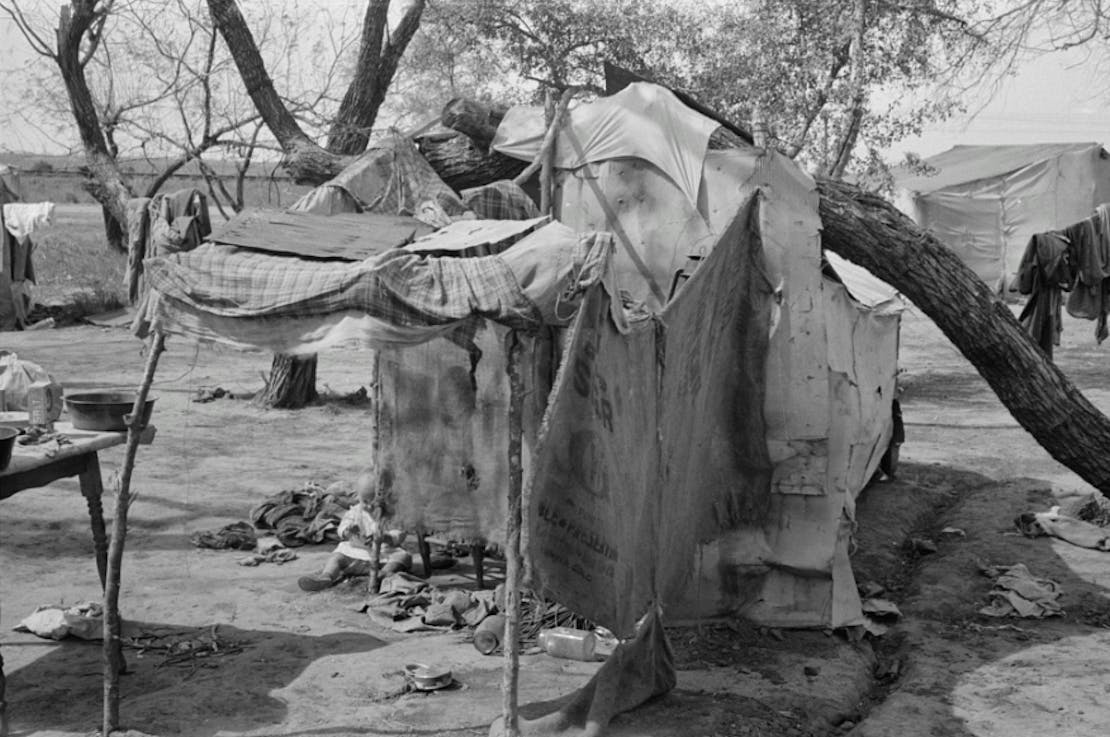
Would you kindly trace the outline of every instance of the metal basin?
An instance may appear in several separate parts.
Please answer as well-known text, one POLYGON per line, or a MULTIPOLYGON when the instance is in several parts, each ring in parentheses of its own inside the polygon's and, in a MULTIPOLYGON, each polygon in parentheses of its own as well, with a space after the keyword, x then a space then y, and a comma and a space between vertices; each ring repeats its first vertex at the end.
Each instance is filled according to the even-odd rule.
MULTIPOLYGON (((128 422, 136 397, 136 392, 120 391, 100 391, 67 394, 64 398, 67 409, 74 428, 83 430, 106 431, 125 431, 128 427, 128 422)), ((148 396, 143 410, 143 425, 148 425, 155 398, 148 396)))

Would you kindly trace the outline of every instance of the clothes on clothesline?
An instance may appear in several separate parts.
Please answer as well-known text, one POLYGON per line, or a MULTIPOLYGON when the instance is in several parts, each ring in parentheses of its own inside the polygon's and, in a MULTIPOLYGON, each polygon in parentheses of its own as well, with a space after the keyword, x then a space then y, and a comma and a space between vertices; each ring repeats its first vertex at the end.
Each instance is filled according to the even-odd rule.
POLYGON ((3 219, 5 228, 18 240, 23 241, 40 228, 51 225, 56 203, 50 202, 27 203, 21 202, 11 202, 3 205, 3 219))
POLYGON ((32 258, 34 247, 30 234, 42 226, 48 224, 54 208, 53 203, 37 203, 33 204, 10 202, 0 207, 0 331, 16 329, 27 324, 34 302, 31 287, 36 281, 32 258))
POLYGON ((1062 327, 1061 308, 1066 307, 1068 314, 1074 317, 1096 320, 1096 340, 1100 343, 1110 335, 1107 325, 1107 317, 1110 312, 1110 204, 1099 205, 1093 216, 1062 229, 1036 234, 1031 238, 1019 266, 1018 285, 1020 293, 1031 296, 1019 317, 1021 323, 1051 359, 1054 345, 1059 345, 1062 327), (1063 291, 1070 292, 1066 304, 1063 299, 1063 291))
POLYGON ((164 256, 195 249, 212 231, 206 194, 196 189, 184 189, 172 193, 156 195, 152 198, 132 198, 126 205, 128 216, 128 262, 125 280, 128 290, 129 300, 133 303, 137 302, 142 291, 140 279, 143 273, 143 259, 164 256))

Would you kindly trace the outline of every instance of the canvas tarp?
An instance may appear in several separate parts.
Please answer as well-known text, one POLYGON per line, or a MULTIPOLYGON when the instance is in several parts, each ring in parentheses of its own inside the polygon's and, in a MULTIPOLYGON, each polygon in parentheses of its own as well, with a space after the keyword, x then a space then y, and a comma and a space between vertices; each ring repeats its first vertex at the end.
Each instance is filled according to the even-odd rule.
MULTIPOLYGON (((571 109, 558 135, 555 150, 555 166, 561 169, 575 169, 589 163, 624 158, 635 158, 649 162, 664 172, 680 189, 689 201, 696 203, 702 177, 702 168, 710 136, 719 126, 715 121, 693 112, 665 87, 647 83, 633 83, 614 95, 571 109)), ((498 128, 492 148, 506 155, 527 161, 533 160, 539 151, 545 131, 543 108, 518 105, 508 111, 498 128)))
POLYGON ((533 585, 548 596, 620 634, 630 634, 633 622, 654 602, 664 606, 677 600, 686 589, 698 543, 740 524, 759 523, 769 506, 771 466, 764 437, 763 394, 772 287, 763 271, 757 196, 743 207, 702 266, 661 313, 626 316, 610 285, 589 291, 574 321, 528 474, 527 509, 529 570, 533 585))
POLYGON ((459 197, 439 177, 418 151, 411 140, 398 136, 389 136, 371 147, 342 170, 339 175, 309 192, 291 206, 289 210, 326 215, 355 212, 367 212, 409 215, 436 227, 446 224, 441 218, 445 215, 448 220, 472 215, 459 197))

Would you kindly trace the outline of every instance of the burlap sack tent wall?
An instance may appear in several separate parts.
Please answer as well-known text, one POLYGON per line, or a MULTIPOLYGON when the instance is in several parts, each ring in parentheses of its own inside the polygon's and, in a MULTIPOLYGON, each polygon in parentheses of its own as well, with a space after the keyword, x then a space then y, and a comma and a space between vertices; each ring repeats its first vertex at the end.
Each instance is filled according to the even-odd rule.
MULTIPOLYGON (((763 524, 738 527, 704 544, 697 559, 697 573, 682 602, 673 602, 668 615, 686 617, 736 613, 775 626, 843 626, 860 622, 859 603, 847 555, 855 498, 874 472, 891 436, 890 403, 894 399, 900 303, 892 289, 833 255, 833 270, 842 272, 839 281, 824 277, 815 183, 786 158, 737 142, 724 149, 706 146, 716 123, 681 105, 662 88, 637 84, 612 97, 573 110, 558 142, 556 216, 578 230, 611 230, 618 241, 613 265, 622 289, 655 310, 666 302, 676 273, 706 257, 742 202, 759 188, 764 195, 759 221, 768 272, 781 298, 766 360, 766 441, 773 464, 771 510, 763 524)), ((526 160, 535 152, 542 126, 539 110, 519 109, 507 114, 493 147, 526 160)))
POLYGON ((1064 227, 1089 216, 1099 204, 1110 201, 1110 156, 1099 143, 1084 142, 995 146, 958 146, 924 160, 927 171, 901 169, 895 174, 896 206, 957 253, 982 280, 1002 291, 1011 288, 1026 246, 1033 234, 1064 227))

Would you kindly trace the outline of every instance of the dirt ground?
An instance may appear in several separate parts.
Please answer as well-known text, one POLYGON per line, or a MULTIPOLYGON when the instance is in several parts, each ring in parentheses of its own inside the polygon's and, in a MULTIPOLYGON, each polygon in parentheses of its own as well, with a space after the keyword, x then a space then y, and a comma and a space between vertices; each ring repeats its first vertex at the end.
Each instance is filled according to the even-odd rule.
MULTIPOLYGON (((762 631, 743 624, 672 630, 680 671, 676 691, 615 721, 612 735, 924 735, 1103 735, 1110 720, 1110 568, 1106 554, 1015 534, 1011 520, 1020 512, 1045 509, 1055 498, 1088 490, 1078 478, 1054 461, 1015 423, 975 372, 927 319, 911 311, 904 321, 901 358, 907 436, 899 478, 874 485, 860 498, 858 548, 852 561, 859 581, 882 584, 906 616, 883 638, 853 644, 837 633, 762 631), (1019 563, 1062 584, 1066 616, 1051 620, 992 620, 977 614, 991 586, 978 565, 1019 563), (925 556, 906 545, 911 536, 933 540, 939 550, 925 556)), ((257 390, 270 358, 172 341, 155 380, 157 438, 139 453, 121 599, 130 634, 146 633, 165 643, 219 636, 229 653, 178 667, 156 652, 125 651, 131 672, 123 678, 122 723, 147 734, 207 737, 378 734, 484 734, 500 709, 500 659, 480 656, 459 634, 401 635, 377 627, 355 609, 364 591, 355 583, 310 596, 297 589, 296 577, 319 569, 331 546, 298 548, 298 559, 284 565, 238 566, 240 554, 196 549, 188 536, 244 518, 261 497, 314 480, 325 483, 355 475, 367 456, 368 406, 342 399, 368 381, 368 353, 351 350, 321 354, 318 385, 328 394, 323 404, 300 411, 263 411, 242 400, 189 401, 198 389, 220 387, 239 394, 257 390), (436 694, 401 694, 403 665, 430 660, 451 666, 459 686, 436 694)), ((46 641, 11 629, 37 606, 99 598, 87 513, 74 479, 0 501, 0 650, 4 657, 13 736, 89 735, 99 723, 101 688, 100 643, 46 641)), ((125 330, 86 326, 0 336, 0 345, 48 368, 69 389, 137 385, 142 365, 141 347, 125 330)), ((1070 320, 1057 361, 1099 407, 1110 412, 1110 348, 1095 347, 1092 324, 1070 320)), ((532 655, 523 657, 521 703, 549 700, 584 684, 597 665, 532 655)), ((102 452, 108 517, 112 507, 111 480, 123 451, 102 452)), ((472 585, 472 571, 463 564, 442 580, 472 585)))

